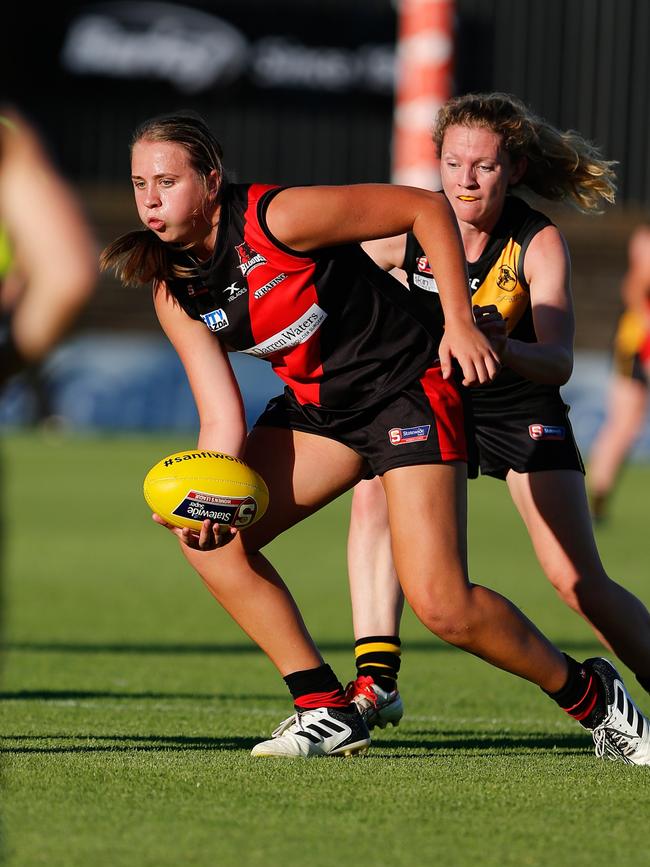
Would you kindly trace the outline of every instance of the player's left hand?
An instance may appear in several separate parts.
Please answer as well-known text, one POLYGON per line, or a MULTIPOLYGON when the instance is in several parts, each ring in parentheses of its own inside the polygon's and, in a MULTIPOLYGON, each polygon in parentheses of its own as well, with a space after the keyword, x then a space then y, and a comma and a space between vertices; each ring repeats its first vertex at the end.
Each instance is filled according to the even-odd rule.
POLYGON ((467 386, 474 386, 487 383, 494 379, 500 369, 500 363, 498 355, 485 335, 473 323, 457 322, 452 324, 446 323, 443 337, 439 349, 442 377, 447 380, 452 374, 452 362, 454 357, 460 365, 463 375, 462 385, 467 386))
POLYGON ((217 524, 207 519, 202 522, 201 530, 197 532, 189 528, 178 528, 168 523, 160 515, 153 513, 152 517, 155 522, 169 530, 185 545, 195 550, 208 551, 222 547, 230 542, 238 532, 237 528, 217 524))
POLYGON ((495 305, 474 305, 473 312, 477 326, 487 338, 502 362, 505 353, 508 339, 507 334, 507 323, 498 309, 495 305))

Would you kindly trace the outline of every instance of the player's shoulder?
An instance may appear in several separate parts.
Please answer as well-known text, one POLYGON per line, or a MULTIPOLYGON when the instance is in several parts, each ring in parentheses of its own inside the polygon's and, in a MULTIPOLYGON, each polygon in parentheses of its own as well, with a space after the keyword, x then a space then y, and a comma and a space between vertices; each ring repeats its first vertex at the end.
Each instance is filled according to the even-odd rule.
POLYGON ((650 273, 650 224, 642 224, 635 229, 630 239, 629 246, 629 254, 630 266, 637 270, 650 273))
POLYGON ((532 236, 545 227, 554 225, 553 221, 543 212, 535 208, 520 196, 509 194, 505 200, 503 214, 506 222, 510 225, 513 235, 517 237, 532 236))

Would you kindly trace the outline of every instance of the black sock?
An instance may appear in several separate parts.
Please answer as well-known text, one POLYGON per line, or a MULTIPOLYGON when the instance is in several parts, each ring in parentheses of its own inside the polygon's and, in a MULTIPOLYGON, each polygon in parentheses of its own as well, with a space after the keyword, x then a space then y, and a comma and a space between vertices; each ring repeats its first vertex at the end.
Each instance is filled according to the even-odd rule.
POLYGON ((369 636, 355 641, 355 659, 358 676, 370 676, 377 685, 388 692, 393 691, 396 687, 396 683, 401 663, 401 642, 398 636, 369 636))
POLYGON ((286 676, 284 680, 290 690, 296 710, 304 710, 322 707, 333 707, 345 710, 351 706, 345 697, 344 690, 329 665, 324 664, 316 668, 294 672, 286 676))
POLYGON ((604 690, 599 677, 589 666, 580 663, 564 653, 568 666, 568 677, 564 686, 558 691, 554 693, 547 693, 561 708, 587 729, 592 729, 600 723, 606 714, 606 703, 604 690))

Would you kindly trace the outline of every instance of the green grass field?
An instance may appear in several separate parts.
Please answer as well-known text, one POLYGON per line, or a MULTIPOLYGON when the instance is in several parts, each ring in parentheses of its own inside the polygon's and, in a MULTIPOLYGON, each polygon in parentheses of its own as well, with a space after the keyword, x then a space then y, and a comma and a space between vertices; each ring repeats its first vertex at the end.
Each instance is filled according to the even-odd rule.
MULTIPOLYGON (((535 688, 435 640, 409 613, 404 620, 401 687, 407 711, 401 727, 380 732, 366 758, 293 762, 250 759, 248 750, 292 710, 287 691, 270 664, 219 608, 186 565, 173 540, 151 522, 140 491, 144 472, 163 455, 189 445, 177 439, 73 439, 20 435, 3 442, 5 654, 0 698, 3 745, 3 850, 11 867, 204 867, 365 864, 399 867, 422 865, 649 865, 650 855, 645 840, 650 770, 599 762, 593 757, 590 738, 535 688)), ((563 607, 541 575, 504 486, 490 479, 471 484, 470 546, 472 575, 508 595, 567 651, 580 658, 600 652, 587 626, 563 607)), ((352 676, 351 623, 345 569, 346 497, 272 545, 271 556, 293 590, 312 631, 342 680, 352 676)), ((611 525, 598 532, 602 552, 611 573, 650 604, 647 515, 650 467, 633 467, 623 480, 611 525)), ((630 691, 648 711, 650 700, 629 677, 630 691)))

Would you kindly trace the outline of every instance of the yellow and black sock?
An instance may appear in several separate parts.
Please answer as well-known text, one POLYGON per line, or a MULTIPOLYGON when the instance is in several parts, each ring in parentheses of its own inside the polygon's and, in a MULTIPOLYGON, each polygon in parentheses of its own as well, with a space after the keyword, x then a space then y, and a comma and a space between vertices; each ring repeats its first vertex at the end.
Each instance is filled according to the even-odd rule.
POLYGON ((355 656, 357 676, 370 676, 377 685, 389 692, 395 689, 401 662, 401 642, 398 636, 369 636, 355 641, 355 656))

